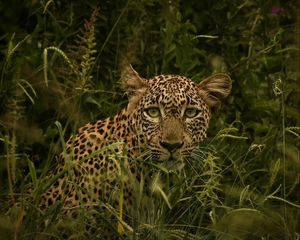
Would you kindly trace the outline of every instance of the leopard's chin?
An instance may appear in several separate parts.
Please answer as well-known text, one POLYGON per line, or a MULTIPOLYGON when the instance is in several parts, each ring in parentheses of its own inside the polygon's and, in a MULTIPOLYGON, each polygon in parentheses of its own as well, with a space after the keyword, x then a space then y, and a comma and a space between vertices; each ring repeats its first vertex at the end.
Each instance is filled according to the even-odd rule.
POLYGON ((176 171, 180 170, 184 167, 184 163, 181 157, 175 154, 170 154, 167 156, 161 157, 159 163, 160 166, 166 170, 171 171, 176 171))
POLYGON ((180 160, 179 160, 170 159, 163 164, 168 171, 178 171, 182 170, 184 166, 184 162, 180 160))

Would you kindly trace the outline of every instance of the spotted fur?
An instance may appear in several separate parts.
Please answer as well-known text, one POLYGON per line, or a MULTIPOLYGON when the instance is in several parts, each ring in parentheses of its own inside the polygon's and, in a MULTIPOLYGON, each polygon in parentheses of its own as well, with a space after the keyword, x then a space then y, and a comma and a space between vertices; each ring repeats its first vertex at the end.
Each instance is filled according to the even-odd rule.
MULTIPOLYGON (((101 202, 108 202, 118 207, 120 183, 122 180, 124 185, 123 190, 125 206, 131 206, 134 192, 134 184, 152 175, 147 175, 148 163, 150 162, 170 170, 181 170, 186 160, 206 136, 211 113, 230 92, 231 88, 231 80, 227 74, 218 74, 210 77, 198 84, 183 76, 167 75, 162 75, 149 79, 142 79, 130 66, 123 76, 123 85, 129 97, 128 106, 115 116, 86 125, 80 129, 77 134, 68 140, 65 151, 60 156, 56 173, 62 173, 60 178, 54 183, 42 197, 42 207, 48 207, 58 201, 63 200, 65 208, 74 208, 83 205, 88 208, 101 202)), ((152 180, 146 179, 146 183, 152 180)))

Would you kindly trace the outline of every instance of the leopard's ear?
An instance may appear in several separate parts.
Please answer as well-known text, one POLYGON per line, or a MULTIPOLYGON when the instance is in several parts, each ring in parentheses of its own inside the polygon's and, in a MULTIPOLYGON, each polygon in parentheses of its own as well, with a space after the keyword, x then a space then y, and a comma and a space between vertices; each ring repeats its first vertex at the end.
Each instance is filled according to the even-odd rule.
POLYGON ((132 110, 135 106, 144 93, 148 88, 149 86, 147 82, 144 78, 140 77, 138 73, 133 69, 131 65, 127 65, 129 66, 125 67, 122 73, 121 82, 123 88, 127 94, 129 99, 128 107, 128 111, 132 110))
POLYGON ((224 99, 229 95, 231 91, 232 83, 231 79, 228 74, 220 73, 211 76, 204 80, 198 84, 198 88, 201 95, 204 100, 209 106, 212 110, 216 109, 221 103, 223 99, 224 99))

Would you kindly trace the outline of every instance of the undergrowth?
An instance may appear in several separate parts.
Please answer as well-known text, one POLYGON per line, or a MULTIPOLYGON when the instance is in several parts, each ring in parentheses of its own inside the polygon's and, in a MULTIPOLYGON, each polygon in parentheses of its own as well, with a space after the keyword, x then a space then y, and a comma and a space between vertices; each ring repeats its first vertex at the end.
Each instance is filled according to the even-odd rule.
MULTIPOLYGON (((149 77, 162 73, 168 73, 184 75, 198 82, 214 72, 228 72, 233 80, 232 93, 220 110, 214 113, 207 139, 187 162, 184 171, 179 174, 165 172, 161 169, 154 169, 158 175, 150 195, 136 195, 137 209, 122 227, 134 239, 300 239, 300 217, 299 187, 300 177, 299 143, 300 137, 299 110, 299 18, 297 14, 299 3, 292 1, 212 1, 105 1, 96 7, 97 0, 88 2, 30 1, 21 4, 16 1, 0 4, 0 28, 4 34, 0 36, 1 66, 0 93, 0 239, 63 239, 60 229, 61 225, 73 232, 77 239, 84 238, 83 224, 90 216, 83 208, 79 218, 61 221, 64 217, 59 203, 44 212, 39 209, 39 199, 49 184, 46 177, 55 164, 55 156, 64 150, 65 140, 83 124, 113 115, 126 105, 126 99, 121 91, 119 80, 125 65, 132 64, 142 76, 149 77), (177 185, 167 185, 169 178, 176 179, 177 185)), ((104 213, 98 211, 99 218, 114 231, 118 231, 117 226, 113 226, 104 213)), ((102 206, 115 215, 110 206, 102 206)))

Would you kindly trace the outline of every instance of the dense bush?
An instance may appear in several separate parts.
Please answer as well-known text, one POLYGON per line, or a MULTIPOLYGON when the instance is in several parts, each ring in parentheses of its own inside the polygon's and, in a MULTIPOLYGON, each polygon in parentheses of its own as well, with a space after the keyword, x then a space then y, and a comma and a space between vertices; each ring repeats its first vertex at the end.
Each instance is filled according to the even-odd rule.
POLYGON ((39 183, 55 163, 54 156, 61 151, 62 139, 66 139, 82 124, 112 115, 126 105, 126 99, 122 94, 119 82, 123 67, 130 63, 144 78, 163 73, 181 74, 191 78, 197 82, 215 72, 228 72, 233 80, 232 94, 219 111, 214 114, 208 138, 200 147, 199 156, 186 170, 184 187, 167 195, 168 199, 162 199, 158 210, 139 218, 141 223, 135 230, 143 233, 136 239, 300 239, 300 217, 299 184, 300 174, 299 148, 300 142, 299 105, 299 28, 299 4, 295 1, 226 1, 180 1, 136 0, 102 1, 98 7, 96 1, 27 1, 20 3, 16 1, 0 3, 1 54, 0 107, 0 192, 1 196, 0 235, 5 239, 43 239, 49 236, 60 237, 55 225, 59 218, 58 212, 51 212, 48 217, 37 210, 39 183), (32 189, 36 201, 29 201, 26 197, 28 186, 32 189), (53 224, 40 229, 41 222, 51 219, 53 224))

